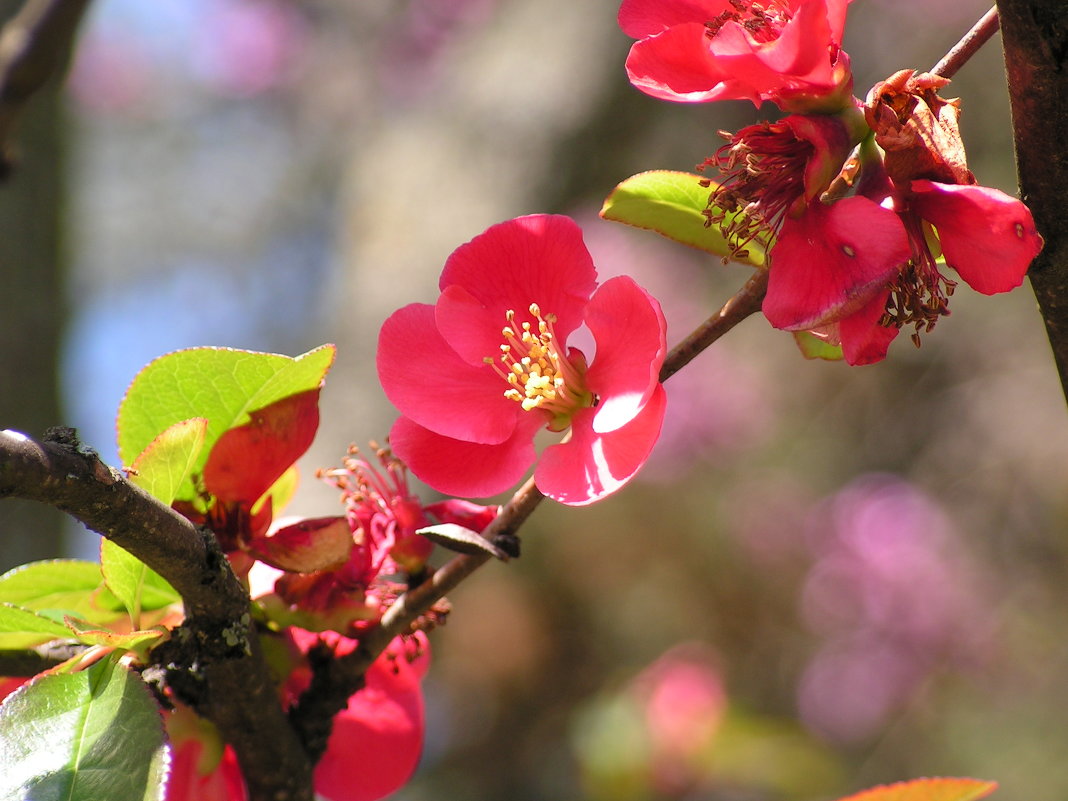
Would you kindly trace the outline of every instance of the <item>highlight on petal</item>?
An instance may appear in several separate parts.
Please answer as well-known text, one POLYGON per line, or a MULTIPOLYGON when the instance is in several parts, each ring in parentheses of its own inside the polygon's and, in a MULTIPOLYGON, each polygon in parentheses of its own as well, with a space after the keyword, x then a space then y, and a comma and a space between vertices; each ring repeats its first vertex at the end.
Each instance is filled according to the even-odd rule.
POLYGON ((429 430, 402 415, 395 423, 389 435, 390 446, 397 457, 406 463, 411 472, 431 487, 444 494, 465 497, 486 497, 504 491, 517 483, 535 461, 536 453, 533 443, 534 432, 546 423, 545 416, 525 413, 519 420, 514 433, 508 440, 495 444, 483 444, 446 437, 429 430))
POLYGON ((397 311, 386 320, 380 332, 377 356, 378 375, 385 394, 401 413, 421 425, 442 435, 484 443, 502 443, 514 433, 519 406, 503 396, 505 386, 500 378, 484 365, 476 367, 463 360, 446 342, 436 327, 434 307, 426 304, 412 304, 397 311))
POLYGON ((452 285, 460 285, 483 306, 497 330, 504 326, 506 311, 513 310, 520 321, 530 320, 528 309, 531 303, 537 303, 543 312, 556 316, 555 330, 563 339, 581 323, 583 308, 596 287, 596 271, 577 224, 567 216, 541 214, 521 217, 494 225, 454 251, 447 260, 440 278, 440 288, 443 292, 452 285))
POLYGON ((586 311, 586 323, 592 332, 597 345, 596 356, 587 373, 588 387, 601 399, 591 424, 597 434, 612 431, 625 425, 639 413, 658 386, 658 377, 666 352, 666 323, 659 303, 647 292, 628 276, 618 276, 605 282, 594 295, 586 311))
POLYGON ((1042 249, 1043 241, 1036 228, 1030 211, 1024 203, 996 189, 972 185, 952 185, 923 180, 912 181, 912 205, 919 215, 936 227, 946 262, 976 291, 988 295, 1008 291, 1020 285, 1032 261, 1042 249))
POLYGON ((584 410, 573 418, 571 440, 545 449, 535 473, 535 483, 544 494, 564 504, 577 506, 590 504, 619 489, 631 479, 645 463, 660 433, 666 408, 666 394, 662 385, 658 383, 652 395, 639 414, 624 426, 609 433, 599 434, 592 429, 593 409, 584 410))
POLYGON ((763 313, 774 327, 786 330, 808 330, 842 319, 865 305, 898 272, 898 266, 910 258, 906 231, 897 215, 864 197, 854 196, 827 205, 816 203, 810 205, 802 218, 785 220, 772 254, 768 290, 763 305, 763 313))

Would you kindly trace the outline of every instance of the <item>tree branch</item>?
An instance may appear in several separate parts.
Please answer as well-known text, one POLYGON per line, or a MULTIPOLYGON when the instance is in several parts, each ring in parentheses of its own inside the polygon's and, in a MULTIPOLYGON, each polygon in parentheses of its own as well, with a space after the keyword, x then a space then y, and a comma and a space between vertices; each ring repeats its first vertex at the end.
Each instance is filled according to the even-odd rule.
POLYGON ((11 166, 11 135, 16 122, 27 101, 49 81, 66 64, 79 23, 90 0, 28 0, 21 10, 0 29, 0 179, 8 174, 11 166))
POLYGON ((947 78, 952 78, 956 73, 997 31, 999 27, 999 20, 996 6, 991 8, 953 48, 931 69, 931 73, 947 78))
POLYGON ((260 649, 258 636, 250 636, 249 599, 210 532, 203 530, 128 481, 118 471, 103 464, 96 453, 80 444, 71 428, 51 429, 40 443, 13 431, 0 431, 0 497, 19 497, 54 505, 127 550, 165 577, 183 598, 187 620, 173 638, 154 652, 182 691, 198 696, 191 699, 198 712, 212 721, 236 751, 253 801, 312 801, 311 764, 283 713, 260 649))
POLYGON ((1047 331, 1065 394, 1068 399, 1068 217, 1063 211, 1068 205, 1068 153, 1064 146, 1065 133, 1068 129, 1068 6, 1061 0, 999 0, 998 9, 1000 15, 1013 124, 1018 174, 1022 199, 1032 211, 1038 231, 1045 238, 1045 246, 1030 268, 1029 275, 1047 331))

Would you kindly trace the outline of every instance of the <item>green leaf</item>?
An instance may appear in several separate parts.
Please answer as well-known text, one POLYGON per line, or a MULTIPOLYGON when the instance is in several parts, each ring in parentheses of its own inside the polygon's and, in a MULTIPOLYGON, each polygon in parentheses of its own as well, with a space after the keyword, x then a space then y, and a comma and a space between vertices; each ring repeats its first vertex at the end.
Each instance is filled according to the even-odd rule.
POLYGON ((108 658, 81 672, 40 676, 8 697, 0 708, 0 797, 8 801, 97 801, 120 798, 124 801, 154 801, 161 798, 168 759, 160 711, 142 680, 108 658))
POLYGON ((66 614, 71 614, 101 625, 111 622, 121 616, 123 605, 105 587, 99 564, 80 560, 46 560, 19 566, 0 576, 0 601, 36 611, 50 612, 50 616, 60 619, 66 614))
POLYGON ((83 621, 68 617, 65 620, 67 626, 79 642, 86 645, 96 645, 136 652, 139 657, 145 657, 148 650, 170 637, 170 631, 164 626, 158 626, 145 630, 140 630, 124 633, 118 633, 85 625, 83 621))
POLYGON ((134 556, 106 538, 101 544, 101 566, 108 588, 120 599, 127 610, 135 628, 140 626, 140 616, 143 611, 150 611, 164 608, 181 601, 180 595, 165 579, 134 556))
MULTIPOLYGON (((319 387, 337 352, 333 345, 325 345, 295 358, 279 355, 223 348, 196 348, 174 352, 158 358, 142 369, 132 382, 119 408, 117 425, 120 459, 129 465, 163 432, 175 424, 195 418, 205 418, 208 422, 203 444, 190 472, 201 473, 214 442, 230 428, 248 422, 250 411, 262 408, 283 398, 319 387)), ((190 500, 196 495, 192 481, 187 477, 176 491, 175 499, 190 500)))
POLYGON ((842 347, 838 345, 833 345, 807 331, 793 332, 796 343, 806 359, 818 359, 830 361, 839 361, 843 359, 842 347))
POLYGON ((208 429, 208 420, 201 416, 174 423, 152 440, 130 465, 130 481, 168 506, 174 501, 180 488, 189 478, 203 449, 208 429))
MULTIPOLYGON (((154 439, 137 457, 130 466, 130 481, 146 491, 164 504, 171 505, 183 483, 189 480, 206 438, 208 422, 205 418, 190 418, 171 425, 154 439)), ((155 571, 114 543, 105 539, 101 546, 101 569, 108 588, 124 603, 135 629, 139 628, 141 611, 164 608, 180 601, 180 597, 170 584, 155 571)))
POLYGON ((710 187, 700 185, 706 179, 699 175, 673 171, 649 171, 632 176, 617 186, 606 199, 600 213, 601 218, 655 231, 670 239, 733 261, 740 261, 756 266, 762 265, 765 260, 762 246, 755 242, 746 245, 748 256, 742 259, 733 254, 719 226, 706 226, 705 210, 708 206, 710 187))
POLYGON ((838 801, 975 801, 992 793, 998 786, 996 782, 965 778, 923 778, 872 788, 838 801))
POLYGON ((0 607, 0 647, 11 649, 26 648, 57 639, 72 639, 71 631, 61 622, 43 614, 4 602, 0 607))

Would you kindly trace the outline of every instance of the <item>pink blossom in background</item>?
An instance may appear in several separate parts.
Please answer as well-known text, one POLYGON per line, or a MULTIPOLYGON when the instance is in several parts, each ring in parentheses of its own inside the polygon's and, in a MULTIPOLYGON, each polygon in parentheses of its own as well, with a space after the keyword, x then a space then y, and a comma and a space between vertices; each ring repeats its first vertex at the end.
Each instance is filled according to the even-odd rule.
POLYGON ((824 642, 806 668, 799 687, 799 706, 803 722, 821 735, 843 742, 854 742, 873 735, 892 713, 906 704, 931 672, 944 665, 967 665, 982 657, 985 632, 982 622, 993 618, 952 526, 936 502, 902 478, 877 474, 856 479, 814 513, 809 523, 810 543, 816 557, 803 588, 802 611, 807 624, 824 642))
POLYGON ((205 84, 219 94, 233 96, 252 96, 284 84, 292 72, 307 42, 308 32, 299 12, 292 4, 270 0, 214 0, 204 17, 200 36, 194 41, 191 56, 195 72, 205 84))
POLYGON ((397 311, 382 325, 377 356, 378 373, 385 393, 402 414, 390 433, 390 445, 416 476, 444 494, 467 497, 492 495, 516 484, 536 460, 535 480, 541 492, 565 504, 589 504, 621 488, 643 466, 660 432, 667 399, 657 377, 666 352, 665 323, 658 302, 629 277, 620 276, 599 284, 579 227, 568 217, 535 214, 498 224, 456 250, 447 261, 440 280, 441 294, 436 304, 412 304, 397 311), (557 434, 570 429, 570 438, 547 448, 538 460, 533 436, 544 427, 557 434), (592 358, 568 343, 570 335, 583 324, 591 331, 596 350, 592 358))
POLYGON ((633 680, 630 689, 643 709, 651 748, 650 756, 651 780, 660 793, 674 794, 697 782, 705 772, 704 762, 726 712, 727 699, 715 654, 702 643, 684 643, 667 651, 633 680))
POLYGON ((74 54, 67 82, 68 90, 80 109, 97 114, 135 111, 144 104, 150 103, 153 90, 151 56, 134 37, 122 37, 110 33, 90 31, 80 38, 74 54))
POLYGON ((451 45, 489 20, 498 0, 415 0, 408 3, 393 25, 384 32, 379 58, 380 68, 380 80, 390 95, 396 98, 417 98, 432 90, 442 73, 442 65, 451 45))

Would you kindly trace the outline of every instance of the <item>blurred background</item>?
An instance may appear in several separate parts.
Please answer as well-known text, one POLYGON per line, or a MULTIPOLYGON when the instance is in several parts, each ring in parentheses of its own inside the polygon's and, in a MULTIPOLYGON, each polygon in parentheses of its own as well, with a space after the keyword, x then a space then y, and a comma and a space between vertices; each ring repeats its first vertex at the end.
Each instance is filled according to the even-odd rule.
MULTIPOLYGON (((830 798, 874 784, 925 775, 967 775, 1000 781, 1004 801, 1059 801, 1068 796, 1068 651, 1062 631, 1068 610, 1068 418, 1033 296, 1028 287, 990 299, 961 288, 946 319, 917 351, 903 336, 883 364, 861 368, 802 360, 791 337, 752 317, 668 383, 670 420, 640 480, 592 509, 543 505, 525 528, 522 560, 486 566, 451 597, 455 612, 433 639, 435 663, 426 682, 429 724, 423 765, 399 799, 536 799, 764 801, 830 798)), ((633 91, 622 67, 630 41, 616 28, 617 0, 95 0, 83 25, 64 90, 37 98, 20 131, 20 168, 0 194, 0 425, 33 433, 64 422, 115 464, 113 417, 127 383, 153 357, 184 346, 217 345, 298 354, 326 341, 340 345, 323 397, 323 420, 293 512, 332 514, 337 494, 310 478, 315 467, 339 464, 348 444, 383 439, 394 416, 374 378, 373 356, 379 324, 400 304, 436 299, 437 274, 451 250, 497 221, 542 210, 578 218, 602 276, 629 272, 660 298, 676 342, 743 284, 748 271, 596 217, 605 194, 630 174, 653 168, 691 170, 718 146, 716 129, 736 129, 760 118, 748 103, 674 106, 633 91)), ((864 0, 851 5, 845 47, 853 56, 857 93, 902 67, 929 68, 987 8, 985 1, 864 0)), ((946 94, 963 96, 965 144, 979 182, 1016 192, 999 42, 995 40, 964 68, 946 94)), ((94 557, 97 539, 43 510, 6 501, 0 507, 2 566, 64 554, 94 557)), ((2 0, 8 17, 21 3, 2 0)))

